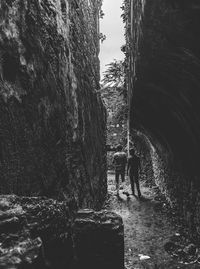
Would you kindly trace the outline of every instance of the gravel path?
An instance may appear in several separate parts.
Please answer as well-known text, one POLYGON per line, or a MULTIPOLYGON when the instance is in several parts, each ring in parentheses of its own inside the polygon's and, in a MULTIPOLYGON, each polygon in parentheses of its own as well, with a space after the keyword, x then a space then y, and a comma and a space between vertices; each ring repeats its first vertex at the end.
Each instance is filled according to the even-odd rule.
POLYGON ((110 173, 108 175, 108 189, 109 197, 107 205, 108 208, 122 216, 124 222, 125 242, 125 268, 128 269, 152 269, 189 268, 200 268, 198 267, 191 267, 191 265, 183 265, 176 263, 164 249, 164 246, 176 232, 173 226, 165 213, 161 209, 162 204, 155 199, 156 195, 156 188, 145 187, 145 185, 141 183, 141 191, 144 198, 140 201, 137 197, 130 195, 129 197, 122 192, 127 190, 131 195, 131 191, 128 181, 122 190, 120 190, 120 196, 116 197, 116 191, 115 187, 114 174, 110 173), (148 258, 141 255, 150 256, 148 258))

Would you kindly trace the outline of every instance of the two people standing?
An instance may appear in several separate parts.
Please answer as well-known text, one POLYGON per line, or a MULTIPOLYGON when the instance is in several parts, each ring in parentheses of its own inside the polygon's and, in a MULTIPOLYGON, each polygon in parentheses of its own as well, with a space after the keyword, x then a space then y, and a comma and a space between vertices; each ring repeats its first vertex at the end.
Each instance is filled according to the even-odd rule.
POLYGON ((125 177, 126 167, 127 165, 127 174, 129 177, 131 185, 132 193, 134 196, 135 194, 135 184, 136 186, 139 199, 141 196, 141 194, 139 182, 139 170, 141 166, 140 165, 140 161, 139 157, 136 156, 134 149, 130 149, 129 153, 130 155, 127 161, 126 153, 121 150, 123 149, 121 145, 117 145, 117 151, 114 155, 113 158, 113 163, 115 167, 115 177, 116 183, 117 195, 119 195, 119 177, 121 176, 122 183, 125 182, 125 177))

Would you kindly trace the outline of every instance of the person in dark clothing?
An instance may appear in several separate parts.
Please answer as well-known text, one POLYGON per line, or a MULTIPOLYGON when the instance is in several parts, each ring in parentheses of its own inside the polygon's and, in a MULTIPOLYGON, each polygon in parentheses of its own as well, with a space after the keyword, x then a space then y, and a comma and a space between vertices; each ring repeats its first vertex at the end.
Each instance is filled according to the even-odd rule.
POLYGON ((127 161, 126 153, 122 151, 123 147, 120 145, 118 145, 117 148, 117 152, 114 154, 113 159, 113 163, 115 167, 115 176, 116 184, 117 194, 119 194, 119 178, 121 175, 121 179, 123 183, 125 180, 125 173, 127 161))
POLYGON ((130 157, 128 159, 127 171, 127 175, 128 175, 130 180, 132 192, 133 195, 135 195, 135 186, 133 185, 136 185, 137 190, 139 199, 141 197, 141 193, 140 189, 139 180, 138 175, 139 177, 139 170, 141 166, 139 157, 136 156, 134 149, 130 149, 129 154, 130 152, 130 157))

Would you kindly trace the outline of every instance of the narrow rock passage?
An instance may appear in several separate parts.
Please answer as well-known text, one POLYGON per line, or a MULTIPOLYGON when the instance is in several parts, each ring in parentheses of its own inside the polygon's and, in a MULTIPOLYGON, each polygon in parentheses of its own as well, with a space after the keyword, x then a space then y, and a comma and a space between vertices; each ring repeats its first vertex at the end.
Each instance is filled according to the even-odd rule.
POLYGON ((176 232, 176 230, 173 226, 168 216, 161 209, 161 203, 156 200, 156 187, 151 187, 153 188, 146 187, 144 183, 141 183, 141 189, 144 199, 140 200, 131 195, 127 199, 127 195, 122 193, 125 190, 132 194, 128 180, 126 180, 126 184, 123 190, 120 190, 120 195, 119 199, 115 194, 115 188, 114 173, 108 173, 108 188, 109 198, 107 207, 123 217, 125 238, 125 269, 139 269, 144 268, 151 269, 190 268, 200 268, 192 265, 184 265, 177 262, 164 250, 164 246, 176 232), (141 255, 149 256, 150 258, 146 259, 141 255))

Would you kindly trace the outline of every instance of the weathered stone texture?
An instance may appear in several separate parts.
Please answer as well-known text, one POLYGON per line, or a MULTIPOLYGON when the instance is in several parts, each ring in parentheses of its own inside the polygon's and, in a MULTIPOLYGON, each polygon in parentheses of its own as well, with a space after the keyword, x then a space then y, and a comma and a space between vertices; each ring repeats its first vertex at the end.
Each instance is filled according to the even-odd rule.
POLYGON ((0 198, 0 229, 1 233, 0 238, 0 268, 4 269, 13 268, 11 269, 30 268, 34 269, 57 268, 71 268, 74 259, 71 231, 71 227, 72 223, 69 220, 73 218, 70 214, 70 208, 67 207, 65 203, 56 201, 52 199, 19 197, 12 195, 2 195, 0 198))
POLYGON ((18 0, 14 1, 2 0, 0 4, 0 136, 0 193, 14 193, 20 195, 44 195, 77 202, 78 206, 99 207, 104 199, 106 192, 106 163, 105 140, 105 111, 97 91, 99 90, 98 23, 99 1, 85 1, 49 0, 45 1, 33 0, 18 0))
POLYGON ((195 233, 200 225, 199 218, 199 206, 200 202, 199 198, 200 186, 199 154, 200 142, 200 111, 199 107, 200 93, 200 66, 199 62, 200 52, 200 40, 199 36, 200 14, 200 5, 198 1, 158 0, 159 1, 148 0, 144 1, 140 0, 133 1, 125 0, 126 6, 127 36, 127 65, 130 71, 127 76, 129 90, 130 112, 130 128, 131 132, 135 129, 147 136, 152 146, 150 150, 153 162, 154 175, 157 182, 173 204, 178 205, 178 209, 183 218, 195 233))
POLYGON ((108 269, 113 268, 120 269, 124 269, 124 229, 122 219, 120 216, 112 212, 105 211, 96 212, 89 210, 80 210, 77 215, 75 222, 74 229, 74 240, 76 260, 75 265, 76 269, 83 268, 94 269, 92 268, 101 269, 101 268, 108 269))
POLYGON ((124 238, 123 225, 121 217, 112 212, 104 211, 80 210, 75 218, 71 214, 71 209, 67 206, 65 202, 58 202, 52 199, 20 197, 13 195, 0 195, 0 268, 5 269, 20 269, 24 268, 29 269, 64 269, 101 268, 108 269, 113 268, 120 269, 124 269, 124 238))

